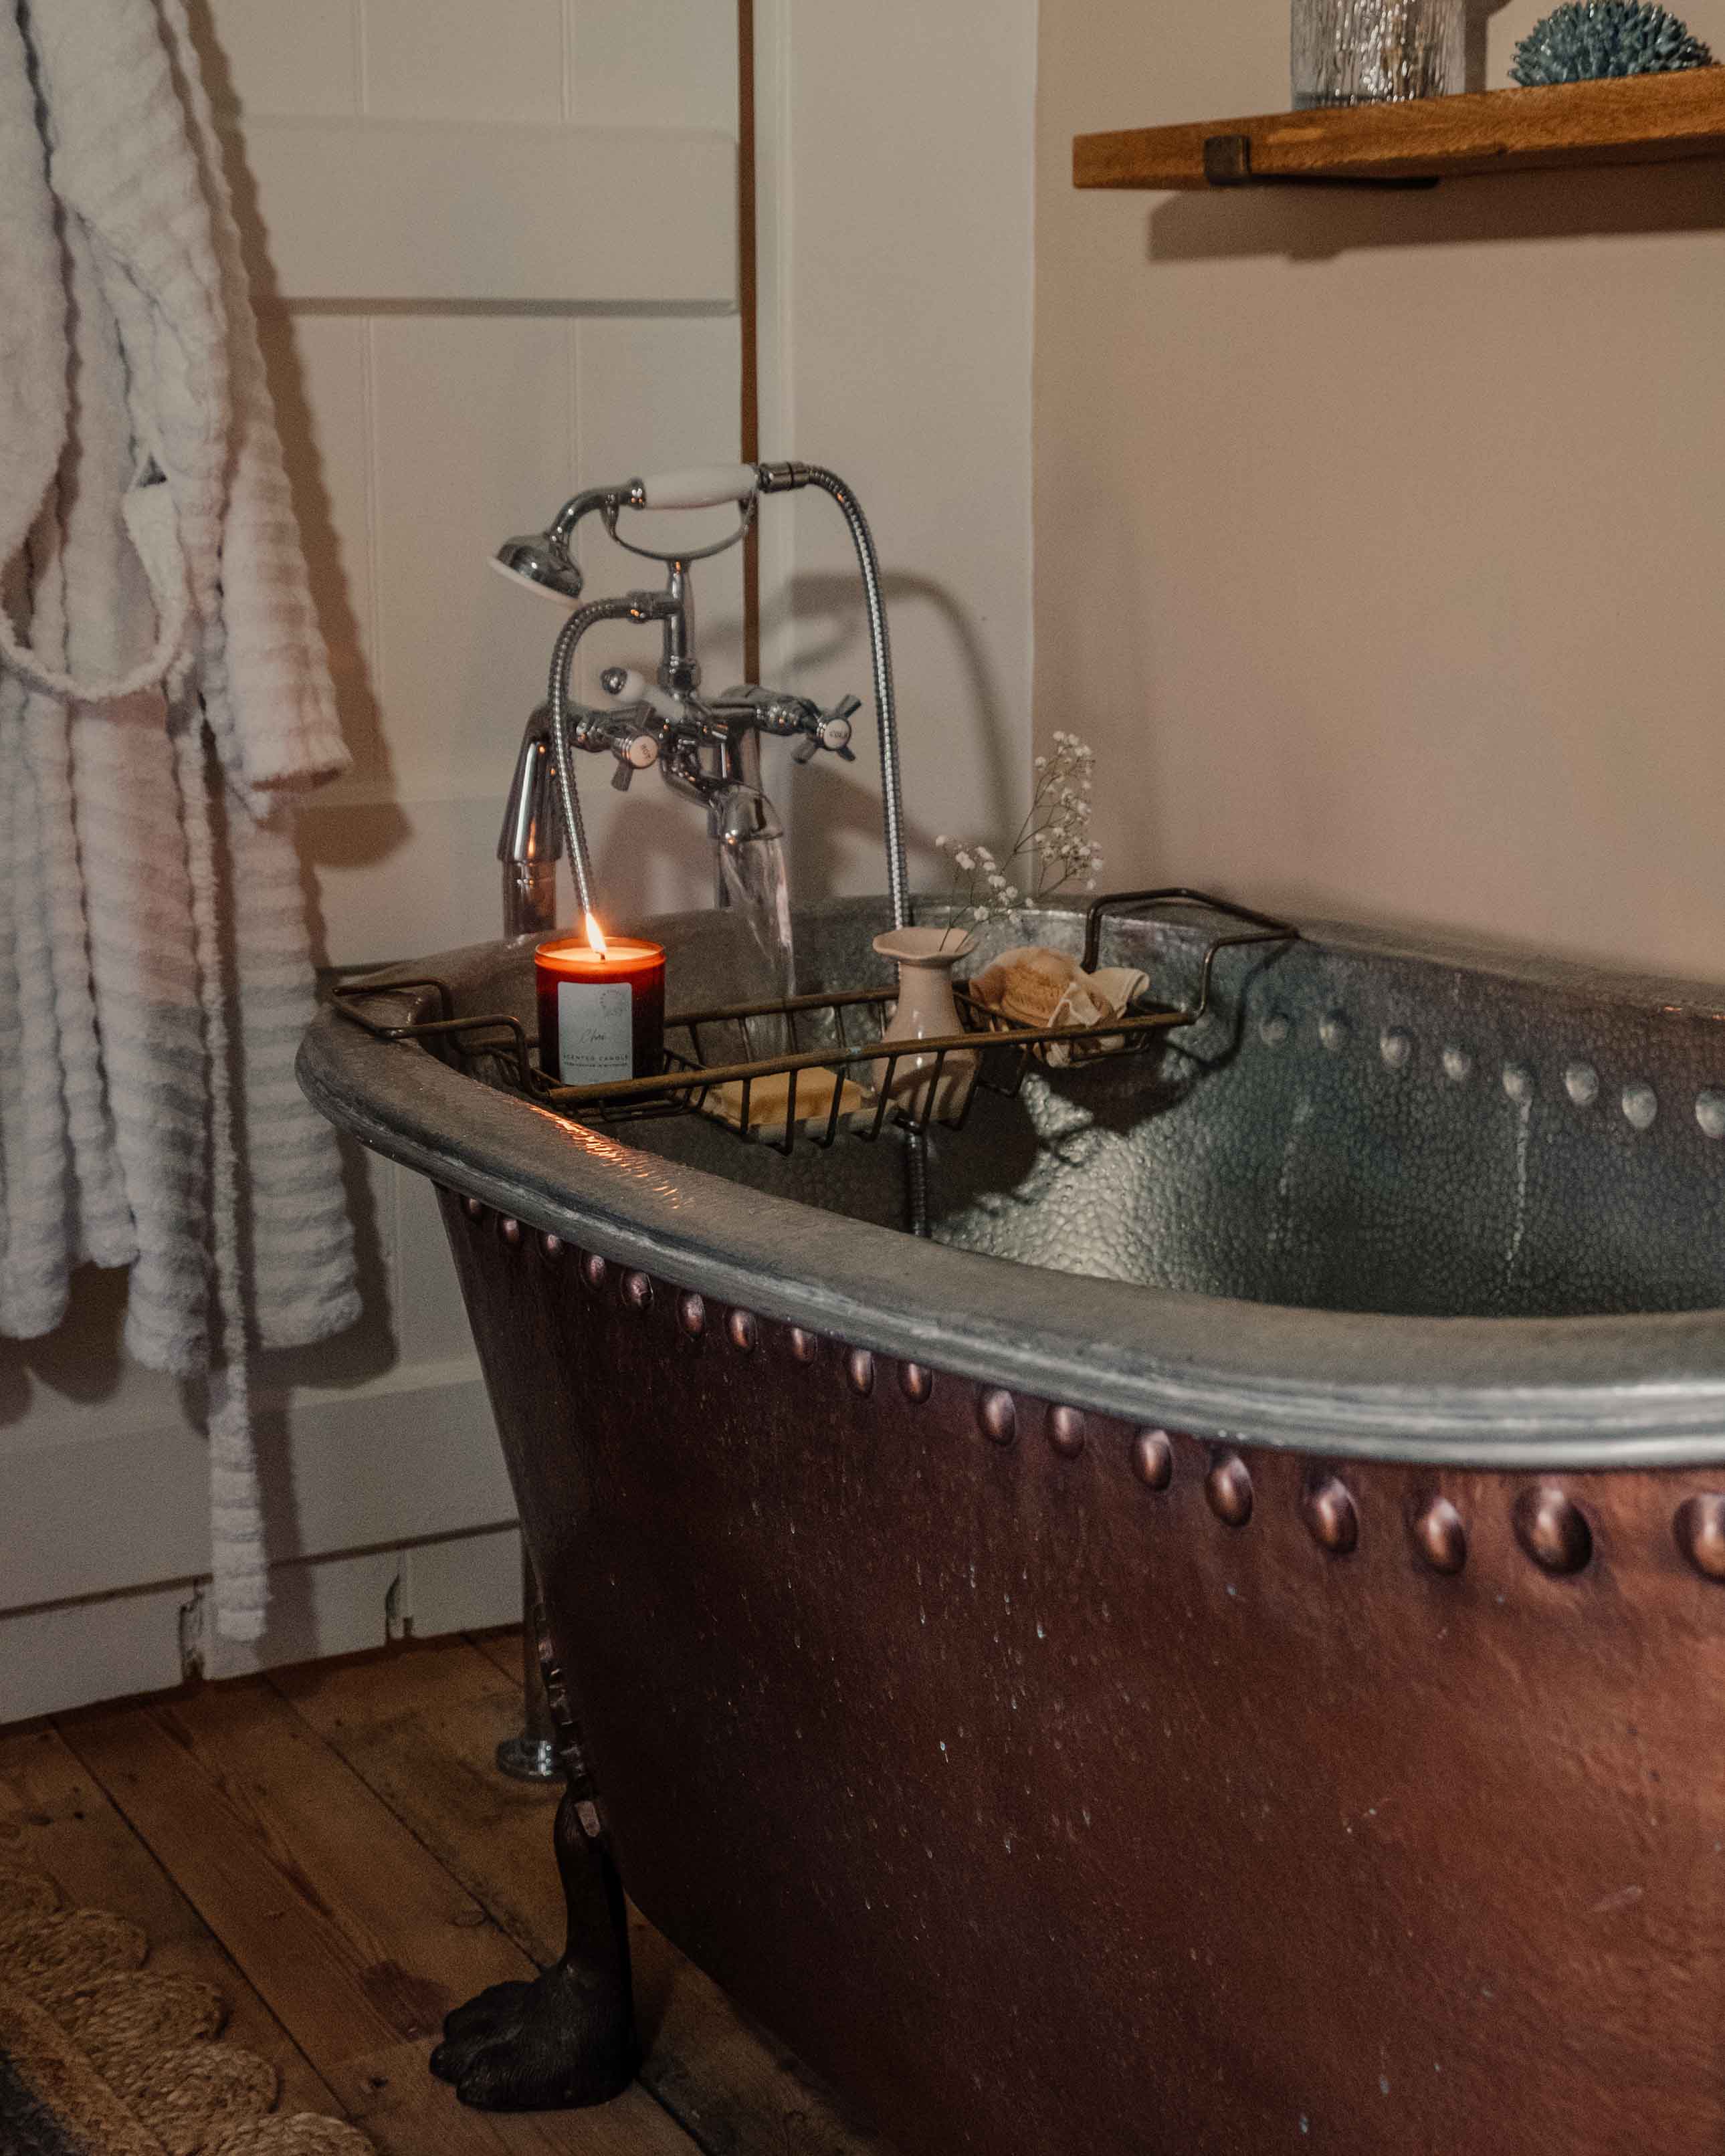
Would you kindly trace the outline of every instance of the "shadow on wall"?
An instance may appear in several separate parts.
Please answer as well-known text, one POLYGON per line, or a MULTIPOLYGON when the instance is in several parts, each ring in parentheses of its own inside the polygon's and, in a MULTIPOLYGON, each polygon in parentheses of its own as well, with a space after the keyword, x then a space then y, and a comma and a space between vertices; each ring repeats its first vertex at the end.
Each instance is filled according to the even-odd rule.
MULTIPOLYGON (((39 1389, 81 1407, 97 1408, 116 1395, 128 1365, 123 1340, 129 1276, 126 1269, 83 1265, 74 1272, 66 1317, 55 1331, 34 1339, 0 1339, 0 1428, 21 1421, 29 1412, 39 1389)), ((272 1394, 303 1383, 337 1389, 359 1385, 394 1368, 398 1358, 388 1282, 388 1260, 362 1147, 345 1137, 339 1142, 348 1212, 353 1224, 363 1306, 361 1319, 344 1333, 309 1348, 255 1353, 251 1363, 253 1387, 259 1394, 272 1394)), ((187 1406, 198 1407, 194 1388, 181 1388, 187 1406)))
MULTIPOLYGON (((932 611, 956 649, 968 689, 964 712, 987 773, 983 793, 964 812, 965 834, 988 837, 1022 814, 1022 775, 1014 768, 1003 726, 999 690, 985 646, 965 610, 942 585, 911 573, 887 572, 881 580, 891 623, 896 628, 915 607, 932 611)), ((839 842, 856 834, 879 844, 880 805, 873 784, 850 776, 832 759, 821 757, 805 767, 799 787, 804 812, 789 821, 793 892, 799 900, 828 893, 851 850, 839 842)), ((853 690, 864 701, 855 724, 870 740, 859 753, 867 768, 873 747, 874 711, 866 616, 860 586, 853 574, 799 575, 790 585, 788 609, 798 631, 795 663, 799 672, 848 662, 859 670, 853 690)), ((918 762, 936 745, 906 717, 903 680, 896 678, 907 852, 932 852, 936 833, 914 819, 918 762)), ((884 860, 877 887, 886 887, 884 860)))
POLYGON ((259 331, 264 363, 310 573, 313 600, 326 644, 345 733, 357 777, 386 783, 391 776, 388 755, 341 562, 290 318, 279 302, 275 274, 239 127, 239 110, 227 61, 209 15, 208 0, 189 0, 188 20, 217 123, 223 163, 259 331))
POLYGON ((0 1426, 18 1421, 28 1413, 38 1385, 81 1406, 96 1406, 110 1396, 118 1384, 123 1364, 121 1335, 126 1305, 127 1274, 122 1270, 105 1270, 86 1266, 74 1273, 68 1322, 39 1339, 0 1341, 0 1426))
MULTIPOLYGON (((1486 186, 1455 179, 1433 189, 1292 187, 1178 195, 1158 206, 1150 216, 1147 258, 1153 262, 1179 262, 1281 255, 1296 261, 1322 261, 1364 249, 1717 229, 1725 225, 1725 209, 1710 164, 1640 167, 1629 185, 1622 169, 1497 176, 1486 186)), ((1467 0, 1464 83, 1470 92, 1507 85, 1491 81, 1488 53, 1491 22, 1512 0, 1467 0)))
POLYGON ((352 777, 379 797, 367 816, 320 820, 320 832, 338 819, 352 857, 327 863, 305 829, 300 841, 301 874, 316 963, 328 963, 327 942, 318 906, 314 865, 352 866, 388 859, 408 835, 408 820, 393 798, 394 773, 351 598, 290 318, 279 302, 275 275, 239 124, 239 109, 228 64, 205 0, 188 0, 188 20, 217 123, 223 164, 259 327, 259 341, 308 572, 312 601, 326 649, 343 733, 352 758, 352 777))
POLYGON ((1721 230, 1725 228, 1725 202, 1713 164, 1699 162, 1630 168, 1553 171, 1445 181, 1434 190, 1267 187, 1177 194, 1158 204, 1147 219, 1147 259, 1153 264, 1281 255, 1291 260, 1320 262, 1361 249, 1721 230))

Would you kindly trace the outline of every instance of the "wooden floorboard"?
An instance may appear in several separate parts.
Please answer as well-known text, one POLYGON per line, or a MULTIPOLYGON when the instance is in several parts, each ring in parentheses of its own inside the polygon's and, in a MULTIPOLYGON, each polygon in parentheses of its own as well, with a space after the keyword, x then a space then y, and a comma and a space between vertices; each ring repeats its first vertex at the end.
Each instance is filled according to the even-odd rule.
POLYGON ((212 1984, 229 2003, 227 2039, 270 2061, 280 2078, 280 2109, 338 2114, 342 2105, 222 1944, 107 1799, 96 1782, 54 1729, 0 1739, 0 1858, 54 1877, 74 1906, 110 1909, 141 1926, 150 1941, 150 1969, 192 1977, 212 1984))
POLYGON ((522 1653, 521 1635, 517 1629, 502 1632, 493 1630, 470 1635, 470 1643, 495 1665, 502 1675, 519 1680, 522 1653))
POLYGON ((648 2053, 641 2081, 615 2103, 592 2112, 501 2118, 465 2110, 425 2064, 448 2010, 491 1982, 524 1976, 561 1952, 562 1903, 550 1843, 556 1792, 506 1780, 492 1764, 495 1745, 520 1726, 520 1634, 506 1632, 428 1643, 80 1714, 0 1738, 0 1858, 47 1871, 75 1903, 116 1910, 148 1933, 153 1966, 203 1978, 232 2001, 231 2039, 273 2061, 282 2080, 282 2107, 351 2118, 387 2156, 891 2156, 637 1913, 631 1914, 638 2012, 648 2053))
POLYGON ((119 1712, 69 1726, 67 1739, 118 1809, 256 1985, 269 2007, 339 2098, 388 2156, 556 2150, 574 2156, 688 2156, 687 2145, 655 2102, 638 2088, 602 2112, 501 2121, 467 2112, 423 2065, 448 2010, 491 1982, 531 1974, 529 1958, 416 1835, 271 1686, 257 1680, 210 1686, 172 1706, 119 1712))
MULTIPOLYGON (((505 1779, 491 1765, 495 1744, 520 1724, 520 1639, 495 1635, 416 1647, 411 1653, 275 1672, 271 1681, 307 1723, 525 1953, 544 1963, 561 1951, 562 1903, 551 1852, 551 1796, 505 1779)), ((631 1923, 639 2015, 649 2050, 641 2079, 711 2156, 891 2156, 886 2145, 845 2118, 787 2056, 737 2014, 722 1994, 637 1914, 631 1923)))

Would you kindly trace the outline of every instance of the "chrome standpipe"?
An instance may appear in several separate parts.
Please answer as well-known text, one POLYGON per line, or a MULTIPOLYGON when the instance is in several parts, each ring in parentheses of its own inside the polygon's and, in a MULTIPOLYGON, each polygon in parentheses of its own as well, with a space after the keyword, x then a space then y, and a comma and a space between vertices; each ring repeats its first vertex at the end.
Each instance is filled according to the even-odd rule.
MULTIPOLYGON (((531 716, 524 732, 496 850, 501 866, 503 933, 508 938, 551 935, 557 922, 557 862, 563 848, 554 785, 553 746, 547 707, 542 706, 531 716)), ((562 1779, 562 1768, 537 1651, 537 1586, 523 1540, 521 1559, 523 1625, 522 1727, 498 1744, 495 1754, 496 1768, 513 1779, 549 1785, 562 1779)))
POLYGON ((521 1553, 523 1656, 522 1681, 523 1721, 522 1730, 497 1744, 494 1758, 500 1771, 514 1780, 548 1784, 562 1779, 562 1769, 551 1708, 546 1692, 538 1649, 540 1598, 536 1578, 523 1537, 521 1553))

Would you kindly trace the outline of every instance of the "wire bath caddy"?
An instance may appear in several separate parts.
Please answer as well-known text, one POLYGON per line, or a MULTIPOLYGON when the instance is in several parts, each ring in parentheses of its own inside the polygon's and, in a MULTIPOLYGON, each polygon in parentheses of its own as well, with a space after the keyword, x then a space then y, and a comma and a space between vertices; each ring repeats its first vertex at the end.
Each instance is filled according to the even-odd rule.
POLYGON ((890 987, 829 991, 666 1015, 665 1070, 655 1075, 586 1086, 562 1086, 537 1067, 523 1022, 507 1013, 458 1018, 448 985, 434 978, 340 983, 331 993, 339 1013, 378 1040, 430 1045, 463 1068, 575 1121, 603 1126, 700 1113, 745 1144, 765 1145, 788 1157, 799 1139, 825 1149, 843 1132, 873 1142, 886 1130, 963 1129, 978 1091, 1016 1098, 1031 1067, 1058 1046, 1076 1068, 1144 1055, 1209 1014, 1214 963, 1224 949, 1298 941, 1294 925, 1188 886, 1104 895, 1086 910, 1082 968, 1093 970, 1108 916, 1177 907, 1203 908, 1235 925, 1210 936, 1199 958, 1195 997, 1178 1006, 1140 998, 1124 1012, 1094 1025, 1029 1026, 1014 1023, 954 983, 964 1031, 888 1044, 880 1037, 898 995, 890 987), (425 990, 436 996, 438 1017, 393 1024, 368 1016, 360 1004, 425 990), (752 1116, 757 1087, 783 1078, 785 1103, 757 1121, 752 1116), (771 1026, 783 1045, 768 1055, 754 1054, 752 1030, 771 1026), (715 1060, 708 1050, 718 1035, 741 1041, 744 1053, 715 1060), (845 1104, 844 1078, 867 1075, 861 1106, 845 1104), (798 1096, 806 1079, 805 1101, 823 1089, 828 1104, 798 1116, 798 1096), (726 1088, 728 1113, 713 1105, 726 1088), (971 1083, 951 1082, 970 1066, 971 1083), (814 1072, 835 1081, 821 1089, 814 1072))

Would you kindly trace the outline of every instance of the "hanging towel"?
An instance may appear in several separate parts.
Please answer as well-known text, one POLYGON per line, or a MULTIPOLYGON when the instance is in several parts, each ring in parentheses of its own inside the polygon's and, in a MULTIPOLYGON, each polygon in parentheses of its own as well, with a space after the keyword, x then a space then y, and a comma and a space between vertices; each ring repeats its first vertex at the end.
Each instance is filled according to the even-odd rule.
POLYGON ((248 1385, 251 1350, 317 1341, 357 1317, 352 1236, 332 1134, 298 1093, 292 1059, 314 1000, 310 940, 292 824, 292 797, 347 764, 294 516, 218 141, 182 0, 26 0, 0 19, 0 1332, 28 1337, 59 1322, 77 1263, 130 1265, 126 1342, 140 1361, 200 1382, 208 1404, 215 1616, 228 1637, 256 1638, 264 1626, 268 1583, 248 1385))

